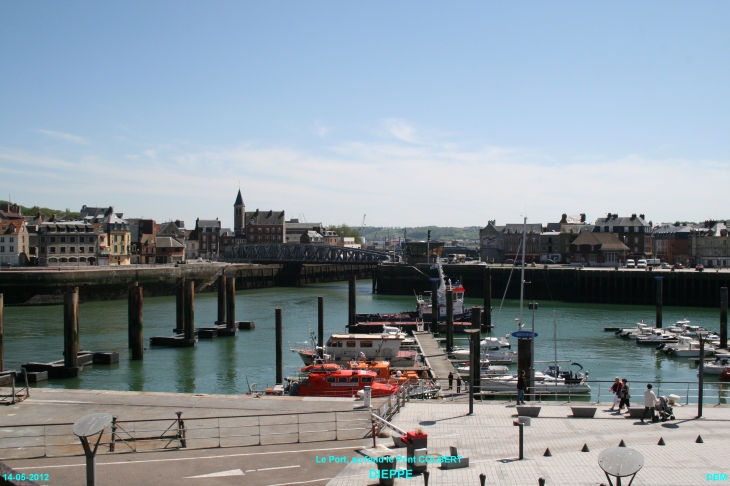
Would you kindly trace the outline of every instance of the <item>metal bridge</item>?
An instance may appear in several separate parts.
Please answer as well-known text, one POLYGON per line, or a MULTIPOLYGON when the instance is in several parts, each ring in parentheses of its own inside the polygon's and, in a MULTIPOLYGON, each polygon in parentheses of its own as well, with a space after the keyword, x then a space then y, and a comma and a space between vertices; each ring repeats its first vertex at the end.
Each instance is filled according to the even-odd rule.
POLYGON ((318 245, 292 244, 251 244, 249 245, 240 245, 234 249, 234 254, 237 259, 261 262, 282 263, 312 263, 335 264, 375 264, 388 259, 387 255, 378 252, 342 247, 318 245))

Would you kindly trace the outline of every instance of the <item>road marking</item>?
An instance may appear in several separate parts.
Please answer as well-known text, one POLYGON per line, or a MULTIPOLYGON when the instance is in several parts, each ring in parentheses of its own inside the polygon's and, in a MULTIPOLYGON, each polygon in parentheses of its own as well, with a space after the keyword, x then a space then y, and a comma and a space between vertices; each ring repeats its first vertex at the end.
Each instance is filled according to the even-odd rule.
POLYGON ((303 484, 316 482, 327 481, 333 478, 321 478, 319 479, 312 480, 297 482, 290 482, 271 485, 268 486, 286 486, 299 484, 303 484))
POLYGON ((189 477, 185 477, 184 479, 205 478, 219 477, 232 476, 241 476, 246 474, 240 469, 234 469, 236 470, 231 470, 212 473, 201 475, 189 477))
MULTIPOLYGON (((357 446, 351 447, 326 448, 318 449, 305 449, 299 450, 277 451, 221 455, 193 457, 143 460, 135 461, 99 462, 96 466, 134 464, 163 462, 182 461, 206 459, 210 459, 251 456, 261 455, 282 454, 288 454, 302 452, 318 452, 338 450, 348 450, 357 449, 357 446)), ((22 468, 23 470, 74 467, 86 467, 85 462, 78 464, 54 465, 31 467, 20 466, 15 468, 22 468)))
POLYGON ((248 470, 245 472, 255 472, 266 471, 284 469, 294 468, 298 468, 301 466, 299 465, 294 465, 290 466, 284 466, 278 467, 264 468, 258 469, 248 470))
POLYGON ((96 405, 96 402, 79 401, 61 400, 56 400, 34 399, 27 399, 24 403, 37 404, 53 403, 76 404, 91 404, 96 405))

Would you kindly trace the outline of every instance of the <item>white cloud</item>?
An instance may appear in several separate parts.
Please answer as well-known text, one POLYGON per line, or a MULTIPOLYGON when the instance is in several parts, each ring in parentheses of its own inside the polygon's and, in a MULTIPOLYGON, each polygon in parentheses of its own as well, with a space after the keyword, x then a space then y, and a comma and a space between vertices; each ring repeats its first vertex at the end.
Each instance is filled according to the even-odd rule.
POLYGON ((317 136, 321 138, 323 138, 330 132, 330 128, 326 126, 319 121, 315 120, 313 128, 313 133, 317 136))
POLYGON ((388 118, 381 121, 382 129, 391 136, 396 138, 396 139, 410 143, 420 143, 420 141, 416 135, 416 128, 405 120, 396 118, 388 118))
POLYGON ((57 131, 38 129, 37 132, 45 135, 49 137, 77 144, 85 145, 89 142, 83 137, 67 133, 57 131))

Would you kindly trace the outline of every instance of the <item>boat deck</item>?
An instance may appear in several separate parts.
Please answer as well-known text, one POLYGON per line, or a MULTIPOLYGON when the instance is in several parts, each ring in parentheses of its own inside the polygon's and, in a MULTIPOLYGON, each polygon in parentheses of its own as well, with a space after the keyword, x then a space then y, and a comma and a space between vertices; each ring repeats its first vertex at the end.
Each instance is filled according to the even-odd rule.
POLYGON ((425 331, 421 332, 413 332, 414 337, 419 346, 424 357, 427 365, 430 369, 432 378, 436 380, 443 380, 447 379, 450 372, 454 373, 454 367, 452 363, 448 358, 443 348, 440 347, 439 343, 430 332, 425 331))

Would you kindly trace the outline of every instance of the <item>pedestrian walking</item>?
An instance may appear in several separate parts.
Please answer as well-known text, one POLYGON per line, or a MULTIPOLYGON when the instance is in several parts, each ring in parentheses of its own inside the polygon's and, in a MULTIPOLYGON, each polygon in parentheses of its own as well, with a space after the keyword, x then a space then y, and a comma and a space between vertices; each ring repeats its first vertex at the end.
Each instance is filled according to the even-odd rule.
POLYGON ((612 412, 618 403, 619 405, 620 400, 620 396, 622 387, 622 383, 618 375, 609 390, 614 393, 614 397, 613 404, 610 409, 612 412))
POLYGON ((629 386, 626 378, 623 378, 622 381, 621 397, 618 408, 618 412, 621 413, 622 406, 626 406, 626 412, 629 413, 630 401, 631 396, 629 386))
POLYGON ((651 414, 652 421, 654 421, 654 417, 656 401, 656 396, 652 389, 652 385, 647 383, 647 389, 644 393, 645 401, 645 409, 641 420, 642 424, 648 412, 652 413, 651 414))
POLYGON ((460 393, 461 386, 462 380, 459 374, 457 377, 457 390, 456 388, 457 393, 460 393))
POLYGON ((524 371, 520 371, 518 376, 517 385, 517 405, 525 404, 524 397, 527 389, 526 384, 526 377, 524 371))
POLYGON ((451 371, 448 376, 448 389, 451 390, 453 386, 453 374, 451 371))

